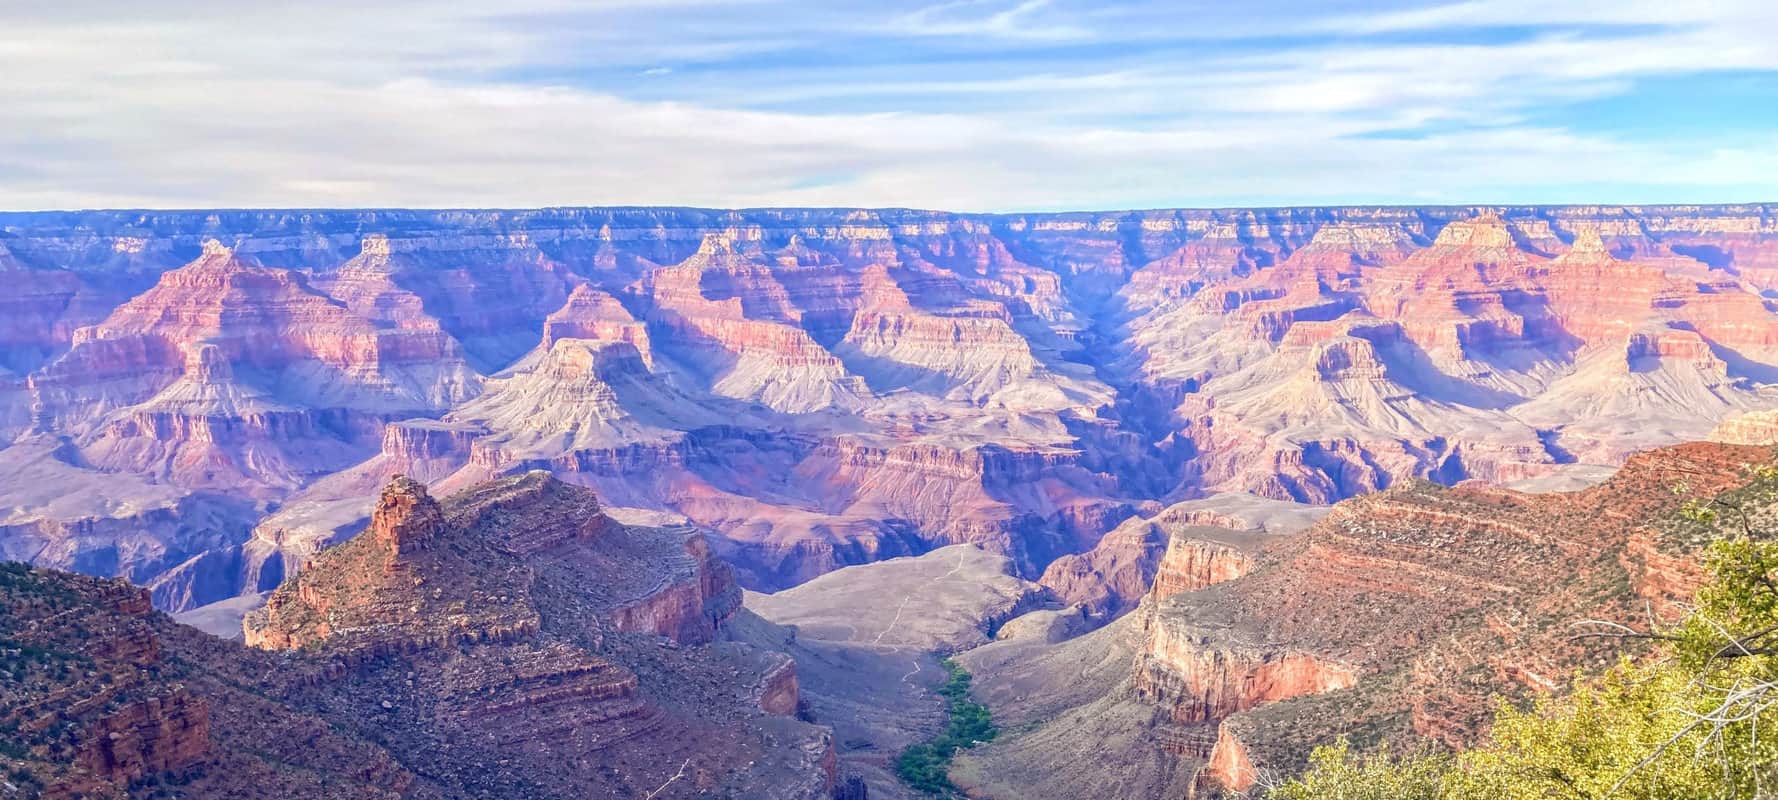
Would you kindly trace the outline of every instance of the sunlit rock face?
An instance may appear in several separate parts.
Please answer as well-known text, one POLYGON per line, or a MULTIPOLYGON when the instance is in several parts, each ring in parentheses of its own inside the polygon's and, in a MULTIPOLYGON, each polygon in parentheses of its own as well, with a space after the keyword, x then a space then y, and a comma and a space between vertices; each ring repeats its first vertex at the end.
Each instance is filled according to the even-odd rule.
MULTIPOLYGON (((1771 483, 1764 471, 1778 456, 1771 446, 1698 442, 1639 452, 1602 482, 1574 491, 1528 493, 1472 481, 1451 488, 1420 480, 1335 504, 1308 527, 1247 541, 1213 542, 1204 531, 1174 533, 1158 564, 1150 593, 1129 613, 1088 634, 1039 646, 997 642, 959 657, 979 676, 973 686, 1007 732, 990 747, 960 756, 959 777, 972 792, 1018 797, 1209 796, 1249 790, 1270 775, 1299 773, 1313 749, 1362 729, 1376 742, 1404 748, 1433 739, 1456 749, 1481 741, 1501 697, 1520 703, 1561 688, 1572 674, 1605 668, 1624 657, 1623 643, 1574 636, 1574 620, 1592 619, 1627 625, 1679 620, 1705 577, 1699 554, 1714 538, 1741 535, 1738 520, 1702 522, 1684 509, 1701 496, 1749 504, 1754 515, 1769 514, 1771 483)), ((1118 586, 1118 543, 1140 528, 1126 521, 1085 558, 1118 586)), ((1157 527, 1190 503, 1151 517, 1157 527)))
MULTIPOLYGON (((609 505, 681 519, 718 534, 709 544, 749 588, 780 589, 845 566, 969 541, 1011 558, 1021 576, 1045 583, 1109 616, 1129 609, 1159 567, 1166 537, 1134 532, 1089 555, 1120 522, 1224 492, 1321 505, 1415 480, 1518 482, 1621 461, 1639 449, 1703 437, 1728 418, 1778 407, 1778 315, 1772 294, 1778 226, 1770 206, 1500 208, 1321 208, 1000 215, 858 210, 553 209, 536 211, 80 212, 0 215, 0 273, 17 289, 0 306, 0 477, 0 545, 11 556, 155 583, 155 602, 175 610, 269 587, 367 524, 380 486, 403 473, 448 491, 537 469, 598 491, 609 505), (179 521, 189 508, 212 509, 202 522, 179 521)), ((1177 579, 1191 586, 1240 571, 1237 561, 1208 552, 1177 579)))
MULTIPOLYGON (((1206 785, 1250 788, 1260 767, 1299 763, 1310 742, 1328 737, 1334 727, 1372 723, 1390 741, 1430 736, 1456 748, 1474 742, 1486 727, 1491 694, 1521 695, 1555 689, 1567 671, 1610 663, 1618 652, 1575 642, 1564 623, 1591 613, 1612 620, 1670 614, 1703 580, 1694 558, 1700 542, 1673 534, 1685 500, 1671 490, 1680 475, 1704 495, 1732 489, 1753 481, 1748 467, 1772 460, 1771 448, 1696 443, 1638 453, 1605 482, 1575 493, 1527 494, 1471 482, 1452 489, 1422 482, 1343 502, 1302 534, 1278 541, 1250 563, 1246 575, 1199 590, 1178 591, 1157 580, 1132 683, 1138 693, 1180 725, 1216 728, 1215 746, 1191 756, 1205 760, 1200 777, 1206 785)), ((1189 550, 1176 553, 1185 562, 1198 560, 1189 550)))
POLYGON ((759 796, 797 800, 830 800, 844 786, 832 729, 797 718, 802 699, 796 664, 785 652, 738 641, 729 629, 744 612, 732 569, 713 557, 702 533, 686 526, 638 527, 611 519, 593 492, 535 471, 475 485, 440 500, 420 481, 398 476, 382 487, 366 534, 319 553, 240 623, 245 642, 225 642, 153 610, 147 588, 9 563, 0 576, 0 600, 17 627, 8 633, 42 665, 80 663, 88 670, 14 664, 8 692, 26 711, 12 780, 42 785, 50 796, 120 798, 170 772, 197 797, 459 798, 522 795, 529 798, 759 796), (696 785, 676 785, 684 764, 699 765, 696 785))

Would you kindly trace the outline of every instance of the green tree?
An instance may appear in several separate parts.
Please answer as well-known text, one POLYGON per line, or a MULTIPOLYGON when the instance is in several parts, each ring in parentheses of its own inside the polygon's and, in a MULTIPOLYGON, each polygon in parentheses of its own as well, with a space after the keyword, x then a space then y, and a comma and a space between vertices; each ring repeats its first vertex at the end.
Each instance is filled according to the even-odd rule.
POLYGON ((1439 800, 1452 759, 1442 754, 1425 754, 1397 761, 1386 753, 1370 755, 1353 754, 1347 741, 1342 740, 1335 745, 1318 749, 1311 755, 1309 771, 1299 779, 1274 789, 1268 797, 1277 800, 1439 800))
POLYGON ((1710 536, 1725 536, 1708 545, 1703 560, 1710 578, 1697 594, 1694 610, 1677 626, 1648 633, 1599 623, 1602 635, 1655 641, 1662 658, 1642 665, 1624 661, 1596 679, 1577 678, 1566 695, 1546 697, 1523 710, 1501 703, 1487 743, 1458 755, 1422 754, 1403 758, 1354 754, 1344 742, 1315 751, 1308 772, 1271 790, 1268 796, 1285 800, 1381 800, 1386 797, 1407 800, 1606 800, 1761 800, 1778 796, 1778 734, 1773 703, 1778 700, 1778 541, 1767 513, 1778 497, 1778 470, 1761 466, 1746 489, 1703 503, 1689 503, 1681 515, 1710 536))
POLYGON ((940 663, 948 672, 947 682, 936 690, 944 700, 947 722, 945 731, 930 741, 910 746, 899 754, 894 764, 897 775, 909 786, 927 794, 948 796, 956 792, 948 777, 948 769, 956 750, 971 748, 977 744, 991 741, 998 735, 998 729, 993 725, 988 707, 968 699, 972 676, 954 660, 947 658, 940 663))

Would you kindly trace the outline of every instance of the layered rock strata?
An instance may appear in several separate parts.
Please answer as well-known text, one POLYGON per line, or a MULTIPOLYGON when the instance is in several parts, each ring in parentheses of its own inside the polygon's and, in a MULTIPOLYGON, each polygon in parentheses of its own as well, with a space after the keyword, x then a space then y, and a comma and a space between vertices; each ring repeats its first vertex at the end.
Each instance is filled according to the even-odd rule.
MULTIPOLYGON (((1590 618, 1645 625, 1650 611, 1672 618, 1703 579, 1694 555, 1712 539, 1734 534, 1737 521, 1699 522, 1681 511, 1688 501, 1717 498, 1757 515, 1771 515, 1778 489, 1757 467, 1774 463, 1771 447, 1694 444, 1640 453, 1602 484, 1574 492, 1529 494, 1469 482, 1451 489, 1421 482, 1338 504, 1325 518, 1298 535, 1274 538, 1255 552, 1245 575, 1204 587, 1159 580, 1139 610, 1086 637, 998 658, 985 652, 965 658, 996 667, 977 683, 980 694, 1011 723, 1034 726, 965 759, 955 776, 977 787, 1038 798, 1114 790, 1135 795, 1249 790, 1261 775, 1297 770, 1310 750, 1356 728, 1368 731, 1366 743, 1406 746, 1429 737, 1454 748, 1471 744, 1482 734, 1496 696, 1521 698, 1557 689, 1575 670, 1602 668, 1625 655, 1616 643, 1573 637, 1571 623, 1590 618), (1117 759, 1123 772, 1077 764, 1062 772, 1042 764, 1066 749, 1115 734, 1112 729, 1143 731, 1117 759), (1085 669, 1101 669, 1108 678, 1094 690, 1065 689, 1085 669), (1064 694, 1049 701, 1033 700, 1046 689, 1064 694), (1104 664, 1105 654, 1126 666, 1121 673, 1104 664), (1139 767, 1150 759, 1165 759, 1166 768, 1139 767)), ((1177 539, 1165 557, 1184 575, 1207 575, 1199 544, 1177 539)))
POLYGON ((854 210, 551 209, 534 211, 82 212, 0 215, 0 271, 18 284, 0 329, 0 444, 54 452, 67 486, 107 486, 112 507, 53 502, 24 484, 0 484, 0 506, 44 533, 22 556, 157 583, 156 601, 173 610, 271 586, 327 543, 356 531, 388 476, 411 474, 449 490, 538 468, 594 488, 616 505, 678 515, 723 534, 713 545, 751 588, 779 589, 847 565, 969 541, 1011 557, 1029 579, 1060 557, 1085 553, 1124 518, 1180 501, 1236 492, 1321 504, 1418 480, 1522 483, 1616 463, 1645 447, 1702 437, 1722 419, 1776 405, 1772 208, 1745 206, 1234 209, 1020 215, 854 210), (195 553, 170 545, 118 549, 115 563, 61 557, 84 545, 60 531, 104 528, 218 489, 253 500, 260 525, 190 526, 157 537, 216 541, 195 553))

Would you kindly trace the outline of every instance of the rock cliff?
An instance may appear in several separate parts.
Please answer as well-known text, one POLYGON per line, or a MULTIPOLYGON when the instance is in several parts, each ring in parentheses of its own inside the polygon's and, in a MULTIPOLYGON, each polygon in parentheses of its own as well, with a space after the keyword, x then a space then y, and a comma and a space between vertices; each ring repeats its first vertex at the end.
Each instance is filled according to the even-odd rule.
POLYGON ((1294 532, 1310 524, 1317 509, 1292 503, 1230 496, 1222 499, 1183 501, 1148 517, 1132 517, 1114 528, 1086 553, 1064 556, 1051 563, 1039 581, 1065 602, 1081 607, 1090 618, 1103 621, 1134 609, 1151 592, 1158 599, 1179 591, 1193 591, 1242 576, 1253 567, 1252 553, 1272 535, 1294 532))
MULTIPOLYGON (((1618 643, 1574 638, 1571 624, 1585 618, 1644 624, 1647 614, 1674 615, 1702 578, 1694 554, 1708 541, 1731 533, 1734 522, 1702 523, 1679 512, 1688 500, 1719 497, 1754 514, 1771 514, 1778 484, 1749 467, 1771 465, 1776 457, 1770 447, 1697 443, 1639 453, 1602 484, 1570 493, 1528 494, 1471 482, 1451 488, 1420 482, 1337 504, 1327 516, 1299 534, 1274 538, 1253 552, 1245 575, 1189 589, 1160 580, 1137 611, 1086 637, 1020 651, 971 653, 965 659, 985 670, 976 690, 1002 720, 1032 726, 965 759, 954 776, 980 788, 1044 799, 1112 790, 1139 797, 1164 792, 1246 791, 1264 774, 1296 770, 1310 749, 1354 730, 1366 731, 1365 743, 1407 744, 1427 736, 1459 748, 1482 736, 1493 697, 1523 698, 1557 688, 1574 670, 1600 668, 1625 654, 1618 643), (1067 753, 1109 736, 1121 743, 1113 765, 1072 764, 1067 753), (1090 690, 1078 678, 1096 669, 1102 677, 1090 690)), ((1165 558, 1186 573, 1205 574, 1199 546, 1177 539, 1165 558)))
POLYGON ((779 651, 738 641, 726 628, 741 606, 731 570, 711 555, 700 532, 629 526, 607 517, 593 493, 538 472, 471 487, 439 502, 418 482, 398 476, 383 489, 364 535, 321 551, 244 622, 246 647, 211 638, 153 611, 146 590, 8 564, 0 573, 9 633, 0 655, 9 653, 0 713, 26 734, 22 747, 1 752, 12 776, 94 797, 122 797, 142 786, 172 781, 203 797, 241 793, 343 797, 472 797, 703 796, 712 792, 823 800, 855 790, 839 767, 832 730, 797 719, 802 695, 795 662, 779 651))
MULTIPOLYGON (((1417 480, 1518 482, 1620 461, 1642 448, 1702 437, 1722 419, 1778 405, 1770 255, 1778 236, 1767 205, 1660 207, 1294 208, 992 215, 894 210, 549 209, 532 211, 76 212, 0 214, 0 269, 13 281, 0 338, 0 462, 16 449, 55 452, 65 483, 123 488, 111 509, 50 503, 28 487, 0 485, 0 505, 51 540, 19 557, 67 565, 68 530, 123 525, 147 509, 221 489, 254 502, 246 525, 230 524, 201 563, 179 547, 119 549, 116 564, 81 560, 79 568, 184 588, 156 593, 173 610, 259 589, 362 522, 383 480, 407 473, 449 490, 538 468, 592 488, 618 505, 676 514, 723 534, 713 545, 750 588, 781 589, 842 566, 969 541, 1009 556, 1032 579, 1059 557, 1081 555, 1135 511, 1228 492, 1323 504, 1417 480)), ((213 528, 157 534, 191 541, 213 528)))

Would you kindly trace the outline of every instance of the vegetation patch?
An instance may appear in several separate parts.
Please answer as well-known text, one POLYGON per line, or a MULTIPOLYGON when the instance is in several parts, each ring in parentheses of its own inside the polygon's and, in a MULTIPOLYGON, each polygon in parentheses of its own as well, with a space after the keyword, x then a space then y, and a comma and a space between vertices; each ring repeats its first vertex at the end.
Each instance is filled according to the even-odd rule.
POLYGON ((926 794, 943 797, 957 795, 957 790, 947 777, 948 769, 955 751, 993 740, 998 733, 987 707, 969 699, 972 676, 954 660, 946 658, 940 663, 948 672, 947 681, 936 691, 944 699, 947 722, 945 731, 929 741, 909 746, 896 759, 895 770, 899 778, 909 786, 926 794))
POLYGON ((1708 578, 1684 620, 1643 630, 1611 622, 1582 623, 1580 634, 1656 644, 1660 659, 1625 659, 1599 676, 1576 678, 1568 693, 1541 697, 1525 709, 1501 702, 1487 741, 1467 752, 1452 754, 1426 749, 1399 755, 1383 751, 1361 752, 1345 741, 1315 751, 1308 773, 1269 788, 1267 800, 1470 800, 1474 798, 1610 800, 1765 800, 1778 788, 1778 739, 1769 732, 1778 718, 1778 502, 1778 467, 1755 467, 1751 486, 1710 499, 1689 502, 1671 523, 1693 543, 1710 542, 1702 555, 1708 578))

